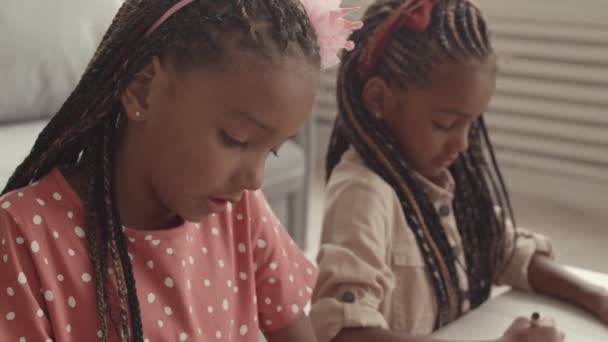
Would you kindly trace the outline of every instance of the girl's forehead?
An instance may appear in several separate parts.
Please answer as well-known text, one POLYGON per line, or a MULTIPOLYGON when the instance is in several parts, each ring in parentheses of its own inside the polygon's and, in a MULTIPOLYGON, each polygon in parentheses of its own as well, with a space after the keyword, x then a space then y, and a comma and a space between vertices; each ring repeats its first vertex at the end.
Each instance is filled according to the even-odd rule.
POLYGON ((219 84, 224 83, 232 85, 245 85, 253 87, 264 82, 286 82, 296 77, 305 78, 318 78, 320 73, 319 68, 302 58, 294 57, 286 57, 282 56, 270 59, 251 53, 245 53, 233 56, 222 62, 211 65, 206 65, 191 67, 188 72, 178 74, 176 80, 182 82, 189 84, 196 83, 203 84, 208 82, 219 84))
MULTIPOLYGON (((429 82, 418 87, 409 87, 401 91, 401 104, 405 106, 421 106, 430 110, 434 110, 438 108, 449 108, 472 114, 478 114, 484 112, 495 92, 496 80, 496 68, 491 61, 479 61, 468 63, 452 63, 438 64, 433 68, 429 82)), ((421 116, 426 116, 424 112, 419 112, 421 116)))
POLYGON ((452 62, 436 64, 431 71, 431 81, 443 81, 447 79, 465 79, 475 75, 484 74, 490 76, 495 76, 497 70, 496 59, 493 57, 489 57, 482 60, 476 59, 472 59, 460 62, 452 62))
MULTIPOLYGON (((237 112, 245 113, 257 120, 270 126, 281 126, 288 130, 292 130, 293 123, 297 126, 296 118, 310 112, 314 103, 319 75, 318 68, 300 60, 293 58, 277 62, 243 61, 224 68, 213 69, 207 68, 196 68, 175 78, 176 95, 175 102, 189 103, 188 110, 194 113, 201 112, 203 108, 216 111, 220 113, 237 112), (294 118, 295 123, 289 122, 290 118, 294 118)), ((281 127, 276 127, 278 131, 282 131, 281 127)))

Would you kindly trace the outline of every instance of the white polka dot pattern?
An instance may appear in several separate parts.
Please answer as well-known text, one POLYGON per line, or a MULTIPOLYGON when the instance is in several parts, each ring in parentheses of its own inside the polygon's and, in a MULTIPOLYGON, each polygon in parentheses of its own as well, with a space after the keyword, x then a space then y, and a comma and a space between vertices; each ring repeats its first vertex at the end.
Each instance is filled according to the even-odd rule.
MULTIPOLYGON (((316 276, 313 267, 293 245, 282 228, 275 234, 276 219, 268 210, 263 196, 245 193, 242 202, 231 207, 229 212, 210 216, 199 223, 190 223, 165 231, 139 231, 125 228, 129 256, 132 260, 143 319, 147 322, 144 341, 230 341, 259 342, 260 330, 275 330, 284 326, 300 314, 309 297, 316 276), (258 305, 257 297, 263 298, 258 305)), ((53 180, 43 178, 37 186, 23 189, 21 197, 14 193, 0 199, 0 225, 7 225, 7 229, 0 230, 0 274, 14 275, 0 278, 0 288, 3 298, 0 319, 0 341, 97 340, 101 333, 95 308, 95 273, 91 268, 87 250, 86 214, 66 193, 66 183, 57 182, 56 172, 53 180), (47 330, 47 320, 61 321, 61 329, 47 330), (25 220, 16 222, 9 212, 21 211, 25 220), (27 299, 41 297, 42 302, 27 299), (31 323, 39 326, 32 330, 31 323)), ((116 277, 111 262, 106 271, 109 277, 116 277)))

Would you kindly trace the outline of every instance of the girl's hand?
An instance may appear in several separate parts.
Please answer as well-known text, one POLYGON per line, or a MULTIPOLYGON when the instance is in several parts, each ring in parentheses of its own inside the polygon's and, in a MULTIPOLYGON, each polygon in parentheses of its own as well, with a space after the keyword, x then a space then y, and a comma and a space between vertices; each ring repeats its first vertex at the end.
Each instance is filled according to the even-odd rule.
POLYGON ((540 341, 547 342, 561 342, 565 340, 564 334, 556 328, 555 323, 552 319, 542 318, 534 323, 529 319, 521 317, 521 318, 516 319, 506 332, 500 342, 536 342, 540 341))
POLYGON ((608 290, 603 288, 599 288, 595 291, 596 295, 593 296, 593 300, 590 303, 588 308, 591 313, 596 316, 599 320, 605 324, 608 324, 608 290))
POLYGON ((279 330, 265 333, 265 337, 268 342, 282 342, 286 341, 299 342, 315 342, 317 341, 309 319, 305 314, 301 314, 298 318, 294 319, 289 325, 279 330))

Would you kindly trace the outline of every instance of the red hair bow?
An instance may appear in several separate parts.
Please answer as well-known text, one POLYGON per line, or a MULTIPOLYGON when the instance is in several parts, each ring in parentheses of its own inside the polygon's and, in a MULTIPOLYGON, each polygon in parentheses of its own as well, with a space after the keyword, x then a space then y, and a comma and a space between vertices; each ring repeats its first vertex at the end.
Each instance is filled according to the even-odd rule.
POLYGON ((389 37, 393 33, 403 24, 410 31, 419 33, 425 31, 431 23, 431 17, 432 11, 437 0, 406 0, 403 4, 392 13, 379 27, 363 51, 360 63, 360 70, 363 82, 369 77, 375 67, 381 53, 384 48, 389 37))

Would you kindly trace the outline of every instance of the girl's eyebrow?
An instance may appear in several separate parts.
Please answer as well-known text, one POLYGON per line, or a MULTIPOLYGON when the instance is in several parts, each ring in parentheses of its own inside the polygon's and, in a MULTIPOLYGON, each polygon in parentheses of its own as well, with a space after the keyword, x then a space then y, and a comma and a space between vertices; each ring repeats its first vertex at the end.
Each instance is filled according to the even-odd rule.
POLYGON ((468 118, 474 115, 455 109, 445 108, 443 108, 439 110, 441 112, 455 115, 460 116, 466 117, 468 118))
POLYGON ((232 110, 231 113, 236 116, 237 116, 241 119, 261 128, 269 132, 274 132, 275 130, 273 127, 256 119, 255 116, 248 112, 243 111, 239 110, 232 110))

